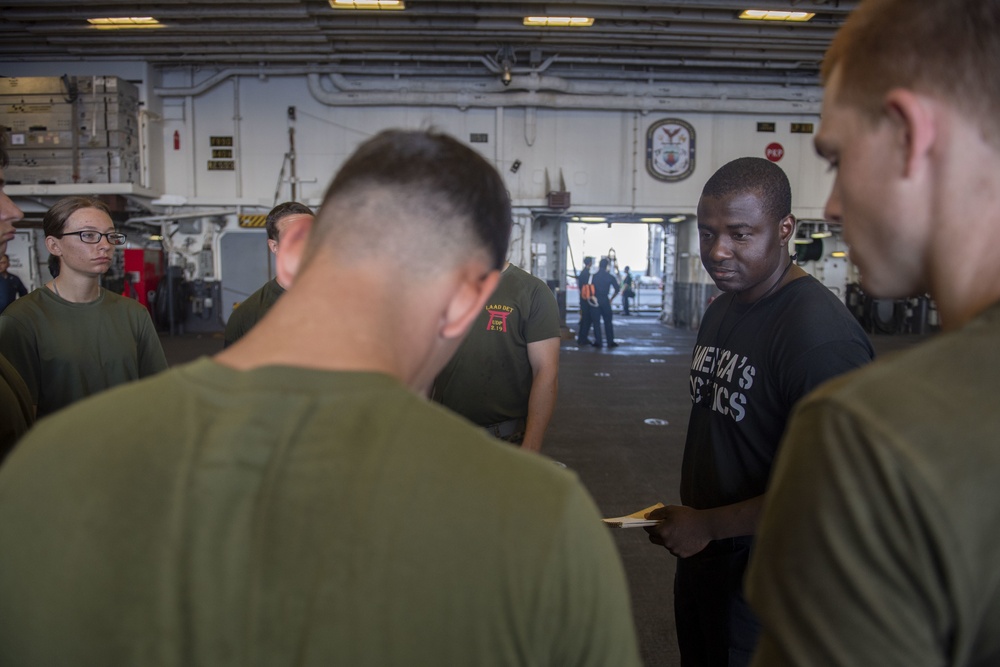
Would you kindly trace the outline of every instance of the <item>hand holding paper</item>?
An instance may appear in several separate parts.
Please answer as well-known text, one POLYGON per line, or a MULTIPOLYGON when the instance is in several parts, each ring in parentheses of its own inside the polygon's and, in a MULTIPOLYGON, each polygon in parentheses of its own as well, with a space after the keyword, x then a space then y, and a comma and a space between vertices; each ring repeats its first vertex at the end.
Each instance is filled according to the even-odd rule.
POLYGON ((651 526, 659 524, 662 520, 652 519, 647 519, 646 514, 654 510, 664 507, 663 503, 656 503, 656 504, 640 510, 631 514, 623 516, 603 519, 603 521, 609 525, 622 528, 642 527, 651 526))

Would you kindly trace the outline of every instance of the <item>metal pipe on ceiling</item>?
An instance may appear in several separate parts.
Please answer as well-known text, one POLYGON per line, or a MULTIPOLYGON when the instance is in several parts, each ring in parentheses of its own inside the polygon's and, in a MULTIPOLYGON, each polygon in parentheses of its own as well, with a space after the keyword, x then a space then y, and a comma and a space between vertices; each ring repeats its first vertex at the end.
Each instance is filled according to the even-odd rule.
MULTIPOLYGON (((745 70, 735 71, 702 70, 682 71, 675 69, 663 71, 635 69, 629 70, 620 69, 612 71, 594 69, 590 70, 558 68, 558 76, 568 79, 627 80, 653 82, 680 83, 684 82, 800 86, 816 86, 817 76, 796 71, 770 70, 766 73, 745 70)), ((268 61, 284 61, 297 63, 300 75, 310 71, 333 72, 346 76, 350 75, 407 77, 442 78, 471 77, 475 72, 472 68, 424 67, 418 66, 403 68, 390 65, 373 67, 359 60, 357 65, 346 65, 340 62, 340 57, 327 54, 280 55, 268 54, 268 61), (311 65, 300 64, 304 58, 309 58, 311 65)), ((176 70, 181 62, 185 69, 200 61, 199 57, 172 57, 169 64, 158 67, 163 71, 176 70)), ((230 59, 237 61, 234 67, 247 67, 238 61, 259 63, 262 56, 258 53, 230 59)), ((457 63, 473 64, 474 58, 461 57, 453 59, 457 63)), ((513 74, 530 73, 530 68, 514 68, 513 74)), ((256 76, 269 74, 269 70, 262 68, 256 76)), ((532 70, 541 73, 541 66, 532 70)), ((285 65, 282 70, 288 70, 290 66, 285 65)))
MULTIPOLYGON (((516 68, 510 86, 504 86, 499 79, 477 79, 449 80, 412 77, 425 75, 418 71, 394 71, 407 79, 381 78, 351 79, 336 71, 322 71, 315 67, 296 67, 268 68, 258 67, 233 67, 220 70, 197 84, 186 87, 155 87, 152 92, 161 97, 178 97, 199 96, 232 77, 247 76, 256 77, 322 75, 341 93, 398 93, 402 92, 444 94, 452 93, 477 94, 502 94, 506 91, 551 91, 578 96, 598 96, 617 95, 667 97, 723 97, 754 99, 761 98, 779 100, 815 102, 821 99, 821 89, 816 85, 789 85, 790 81, 782 80, 775 85, 719 81, 718 73, 695 78, 688 74, 686 82, 654 82, 624 81, 608 72, 604 81, 578 81, 560 76, 540 76, 529 68, 516 68)), ((480 57, 480 63, 485 65, 488 58, 480 57)))
POLYGON ((301 67, 279 68, 235 67, 221 70, 195 85, 187 87, 157 87, 153 89, 154 94, 163 97, 197 97, 234 76, 266 77, 273 76, 301 76, 309 71, 301 67))
POLYGON ((423 106, 469 108, 522 107, 539 107, 565 109, 611 110, 636 110, 645 113, 663 111, 746 113, 818 114, 820 106, 819 101, 758 99, 655 97, 640 94, 626 95, 574 95, 562 93, 519 92, 507 93, 486 93, 464 92, 436 93, 403 91, 389 92, 330 92, 322 86, 320 73, 309 73, 307 79, 309 92, 318 101, 327 106, 423 106))
POLYGON ((634 96, 672 98, 703 98, 763 99, 794 101, 819 102, 822 98, 822 90, 818 87, 795 87, 692 83, 672 85, 614 81, 594 82, 569 81, 560 77, 531 75, 527 76, 516 76, 505 86, 499 78, 489 81, 464 82, 396 80, 387 79, 371 80, 350 79, 338 73, 329 73, 322 75, 340 92, 373 92, 378 93, 401 92, 446 94, 451 93, 501 94, 506 90, 535 92, 548 91, 577 96, 634 96))

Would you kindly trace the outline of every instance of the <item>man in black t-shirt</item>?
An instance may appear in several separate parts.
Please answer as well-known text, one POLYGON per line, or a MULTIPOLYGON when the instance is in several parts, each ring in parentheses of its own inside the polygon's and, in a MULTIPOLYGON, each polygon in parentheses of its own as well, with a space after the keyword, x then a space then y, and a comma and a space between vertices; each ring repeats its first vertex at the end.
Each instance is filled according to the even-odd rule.
POLYGON ((649 514, 663 522, 649 529, 650 539, 678 557, 674 596, 678 640, 684 667, 733 667, 748 665, 759 634, 759 625, 743 597, 742 584, 765 491, 780 439, 794 403, 826 379, 868 363, 874 355, 869 339, 847 309, 827 288, 794 264, 787 247, 795 229, 788 178, 778 166, 761 158, 742 158, 724 165, 707 181, 697 209, 702 263, 724 295, 714 300, 702 320, 690 370, 691 411, 682 467, 681 506, 669 506, 649 514))

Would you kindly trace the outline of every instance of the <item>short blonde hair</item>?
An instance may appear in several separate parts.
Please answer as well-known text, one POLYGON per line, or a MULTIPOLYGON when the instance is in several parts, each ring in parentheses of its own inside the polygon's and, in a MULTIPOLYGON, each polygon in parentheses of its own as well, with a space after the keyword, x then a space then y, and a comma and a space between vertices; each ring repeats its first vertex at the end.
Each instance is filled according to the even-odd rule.
POLYGON ((850 16, 831 44, 822 67, 823 83, 827 84, 835 69, 840 69, 839 101, 855 106, 872 119, 879 118, 884 95, 893 88, 902 87, 946 100, 980 125, 987 140, 1000 148, 1000 79, 993 70, 1000 61, 1000 0, 865 0, 850 16))

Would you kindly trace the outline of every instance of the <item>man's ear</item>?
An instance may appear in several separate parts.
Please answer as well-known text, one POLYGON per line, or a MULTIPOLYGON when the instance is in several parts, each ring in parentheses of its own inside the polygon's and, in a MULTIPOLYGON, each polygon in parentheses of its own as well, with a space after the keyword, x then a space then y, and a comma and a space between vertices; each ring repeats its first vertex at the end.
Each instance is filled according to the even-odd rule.
POLYGON ((935 113, 930 100, 910 90, 898 88, 889 91, 885 96, 883 103, 883 110, 893 129, 897 147, 903 159, 903 177, 911 177, 925 164, 925 160, 931 159, 930 151, 936 138, 935 113))
POLYGON ((495 290, 500 279, 500 271, 495 269, 483 274, 481 262, 469 262, 461 273, 460 284, 453 294, 447 306, 444 322, 441 331, 442 336, 450 339, 463 337, 482 310, 486 302, 495 290))
POLYGON ((789 214, 779 222, 779 235, 780 245, 784 247, 787 245, 794 235, 797 222, 793 214, 789 214))
POLYGON ((312 218, 303 217, 297 220, 289 222, 288 226, 283 229, 276 253, 276 273, 279 284, 287 287, 293 284, 295 278, 298 273, 303 255, 308 247, 308 241, 314 220, 312 218))
POLYGON ((271 253, 276 255, 278 247, 278 241, 273 239, 267 239, 267 244, 271 253))

